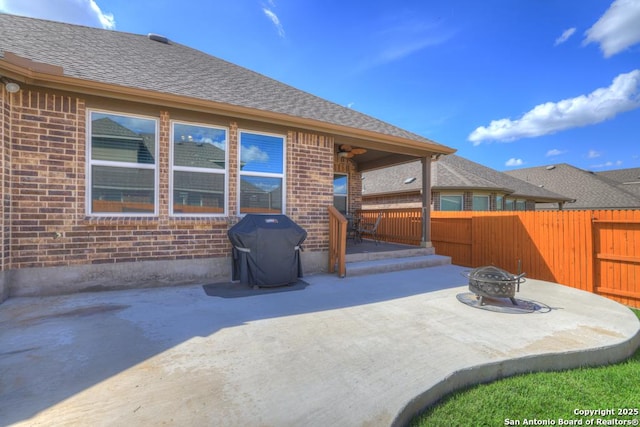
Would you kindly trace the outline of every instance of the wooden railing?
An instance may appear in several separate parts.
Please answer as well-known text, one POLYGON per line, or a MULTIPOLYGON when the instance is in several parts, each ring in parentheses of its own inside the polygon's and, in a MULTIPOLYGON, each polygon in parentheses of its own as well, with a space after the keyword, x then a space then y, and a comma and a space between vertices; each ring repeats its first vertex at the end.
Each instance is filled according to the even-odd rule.
POLYGON ((380 240, 419 246, 421 241, 422 225, 422 214, 420 208, 406 208, 404 209, 389 209, 367 210, 358 210, 357 215, 365 222, 374 223, 379 214, 384 214, 377 230, 380 240))
POLYGON ((346 249, 347 227, 347 220, 337 209, 330 205, 328 209, 329 215, 329 254, 328 269, 329 273, 335 273, 337 268, 339 278, 340 277, 346 277, 346 249))

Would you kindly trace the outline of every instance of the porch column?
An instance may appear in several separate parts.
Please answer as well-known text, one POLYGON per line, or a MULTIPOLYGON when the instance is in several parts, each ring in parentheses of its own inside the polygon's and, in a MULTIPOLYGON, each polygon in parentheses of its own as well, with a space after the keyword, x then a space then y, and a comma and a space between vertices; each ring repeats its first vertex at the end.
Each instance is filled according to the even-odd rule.
POLYGON ((421 159, 422 167, 422 226, 421 247, 432 247, 431 236, 430 210, 431 200, 431 157, 425 157, 421 159))

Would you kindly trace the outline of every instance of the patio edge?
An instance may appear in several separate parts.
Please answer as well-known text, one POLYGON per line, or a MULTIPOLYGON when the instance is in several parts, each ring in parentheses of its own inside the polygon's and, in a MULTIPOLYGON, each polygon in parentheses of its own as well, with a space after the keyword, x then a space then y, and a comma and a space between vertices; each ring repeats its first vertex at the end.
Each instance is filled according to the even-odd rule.
POLYGON ((487 383, 517 375, 531 373, 560 371, 585 367, 593 367, 604 366, 622 362, 631 357, 640 347, 640 322, 634 336, 627 340, 618 344, 585 350, 535 355, 512 359, 486 364, 474 366, 456 371, 410 401, 399 411, 391 425, 393 427, 407 426, 412 419, 450 394, 477 385, 487 383))

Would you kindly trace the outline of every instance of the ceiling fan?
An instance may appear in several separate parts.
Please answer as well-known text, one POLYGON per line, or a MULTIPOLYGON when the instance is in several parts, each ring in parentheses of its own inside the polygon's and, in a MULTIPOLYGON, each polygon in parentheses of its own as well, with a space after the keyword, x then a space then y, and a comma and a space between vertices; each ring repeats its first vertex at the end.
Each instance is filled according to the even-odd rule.
POLYGON ((342 157, 351 158, 357 155, 363 154, 367 152, 367 150, 363 148, 354 148, 350 145, 346 144, 342 144, 339 148, 338 156, 342 157))

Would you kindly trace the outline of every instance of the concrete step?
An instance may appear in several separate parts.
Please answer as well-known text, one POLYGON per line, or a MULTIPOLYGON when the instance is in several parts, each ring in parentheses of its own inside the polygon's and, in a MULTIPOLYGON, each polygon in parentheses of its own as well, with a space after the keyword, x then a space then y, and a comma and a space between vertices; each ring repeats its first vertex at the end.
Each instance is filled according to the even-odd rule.
POLYGON ((388 253, 377 253, 377 255, 384 254, 389 254, 389 257, 377 257, 374 259, 354 261, 348 261, 346 264, 346 276, 349 277, 366 275, 405 270, 418 269, 451 264, 451 257, 433 254, 423 255, 424 254, 417 255, 393 256, 391 251, 388 253))
POLYGON ((427 248, 417 247, 411 247, 406 249, 382 251, 377 251, 377 246, 370 246, 370 250, 366 250, 362 252, 346 254, 346 263, 352 262, 371 261, 396 258, 402 258, 422 256, 433 255, 435 254, 435 248, 431 247, 427 248))

